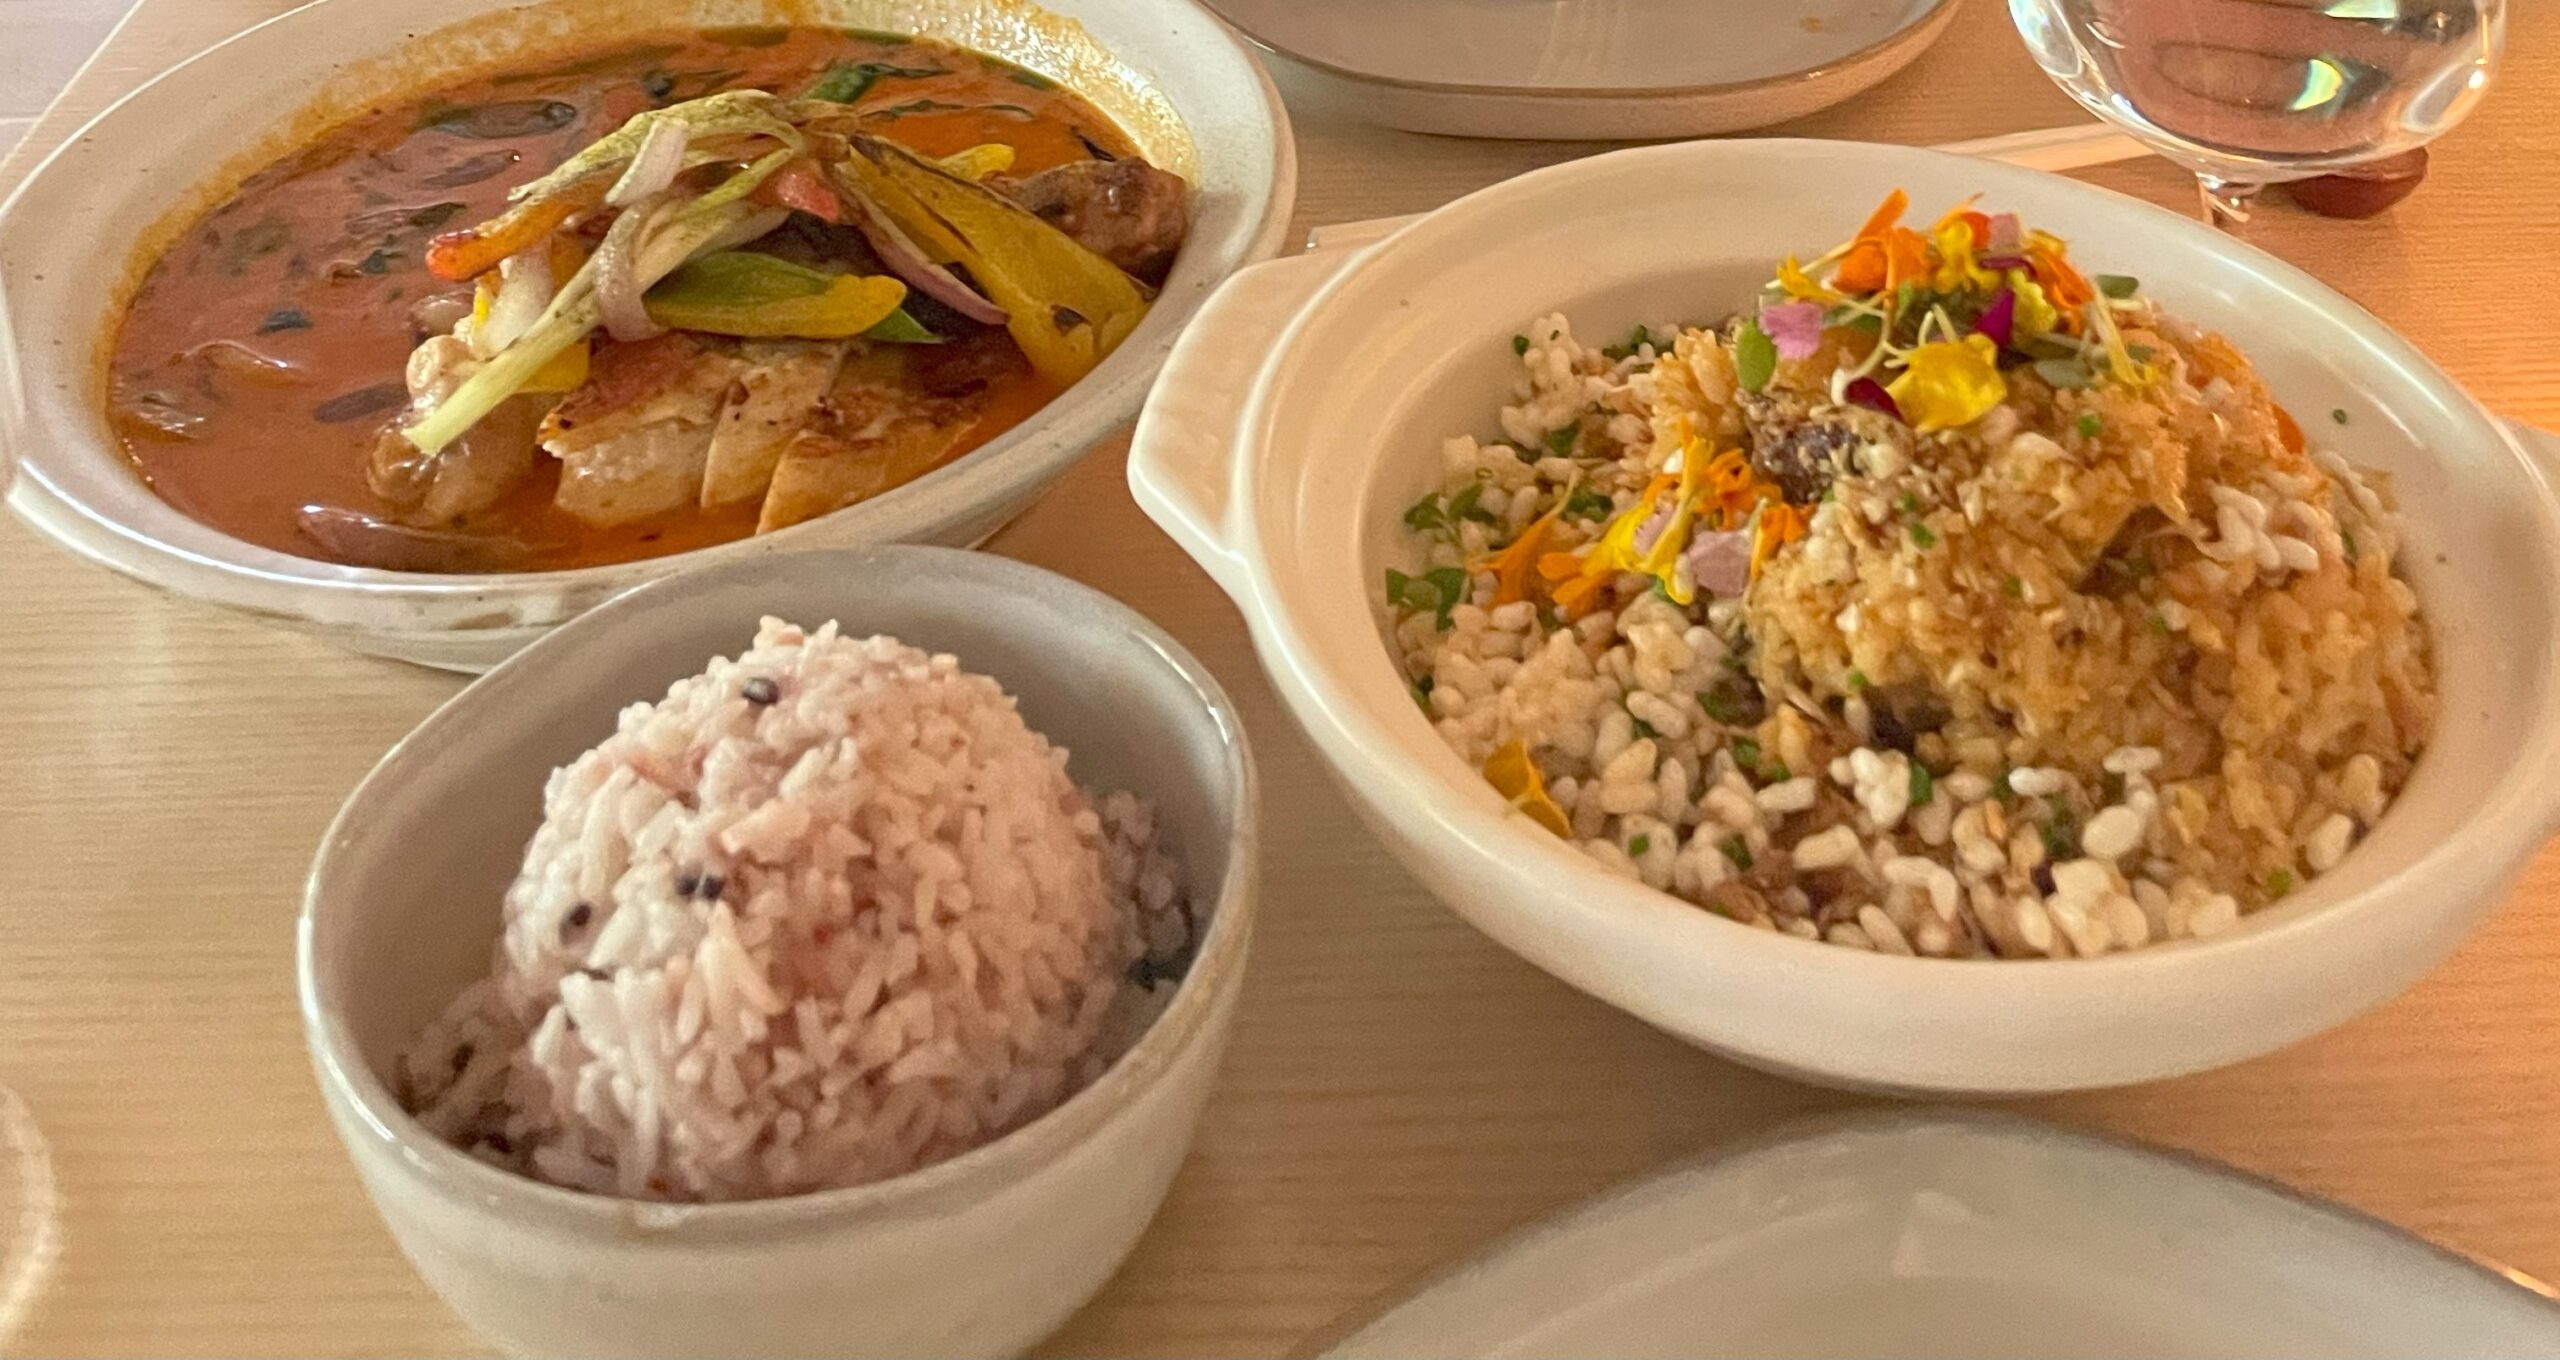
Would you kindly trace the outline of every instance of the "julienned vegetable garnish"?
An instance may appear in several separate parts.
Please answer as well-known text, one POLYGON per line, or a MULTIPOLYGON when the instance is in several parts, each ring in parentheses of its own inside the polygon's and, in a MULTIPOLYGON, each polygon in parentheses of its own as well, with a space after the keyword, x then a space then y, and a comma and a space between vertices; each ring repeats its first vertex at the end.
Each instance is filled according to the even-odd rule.
POLYGON ((1897 192, 1844 244, 1807 262, 1789 257, 1746 309, 1716 325, 1640 325, 1614 344, 1580 342, 1563 316, 1540 316, 1517 336, 1498 440, 1460 433, 1439 447, 1437 486, 1405 515, 1418 566, 1386 576, 1392 643, 1427 721, 1521 821, 1567 841, 1599 867, 1739 923, 1849 947, 1941 957, 2083 957, 2214 932, 2333 866, 2380 814, 2430 735, 2436 695, 2415 597, 2390 567, 2398 543, 2386 484, 2313 444, 2229 343, 2168 313, 2126 274, 2083 275, 2060 239, 1966 204, 1917 229, 1897 192))

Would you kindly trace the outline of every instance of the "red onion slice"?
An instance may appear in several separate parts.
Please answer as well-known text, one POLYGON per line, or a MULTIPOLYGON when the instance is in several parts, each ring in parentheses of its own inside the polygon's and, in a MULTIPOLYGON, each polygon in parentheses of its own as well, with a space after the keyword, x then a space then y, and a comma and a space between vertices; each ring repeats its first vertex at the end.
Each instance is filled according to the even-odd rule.
POLYGON ((947 269, 930 259, 874 202, 846 177, 834 176, 835 186, 856 227, 887 268, 916 290, 971 320, 992 325, 1006 324, 1010 314, 969 287, 947 269))

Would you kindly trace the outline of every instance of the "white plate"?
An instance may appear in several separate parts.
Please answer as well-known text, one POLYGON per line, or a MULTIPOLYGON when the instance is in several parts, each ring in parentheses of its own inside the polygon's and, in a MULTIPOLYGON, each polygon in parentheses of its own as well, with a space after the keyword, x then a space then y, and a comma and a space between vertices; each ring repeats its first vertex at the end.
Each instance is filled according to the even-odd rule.
POLYGON ((1512 138, 1695 137, 1772 124, 1846 100, 1899 70, 1927 47, 1954 12, 1955 0, 1722 0, 1328 0, 1205 0, 1211 9, 1279 57, 1306 92, 1369 120, 1417 131, 1512 138))
POLYGON ((1338 1357, 1548 1355, 1669 1356, 2266 1356, 2549 1355, 2560 1352, 2560 1306, 2543 1294, 2361 1214, 2201 1160, 1998 1116, 1920 1113, 1824 1120, 1666 1171, 1517 1235, 1353 1332, 1326 1354, 1338 1357))

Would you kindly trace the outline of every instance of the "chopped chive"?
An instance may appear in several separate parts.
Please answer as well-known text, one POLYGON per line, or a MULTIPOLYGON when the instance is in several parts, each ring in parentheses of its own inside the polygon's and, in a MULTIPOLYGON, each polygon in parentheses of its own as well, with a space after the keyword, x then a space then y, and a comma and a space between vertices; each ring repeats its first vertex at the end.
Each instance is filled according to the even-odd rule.
POLYGON ((2343 426, 2349 424, 2349 415, 2345 408, 2341 407, 2332 409, 2331 416, 2334 423, 2343 426))
POLYGON ((1920 503, 1914 493, 1904 492, 1900 498, 1898 504, 1901 511, 1905 516, 1918 514, 1920 508, 1920 503))
POLYGON ((2023 579, 2015 574, 2006 577, 2003 583, 2003 593, 2013 599, 2023 598, 2023 579))
POLYGON ((1424 496, 1407 509, 1403 516, 1403 521, 1408 528, 1418 532, 1446 528, 1449 521, 1440 497, 1436 492, 1424 496))
POLYGON ((1629 841, 1627 848, 1627 853, 1631 858, 1644 856, 1649 850, 1651 844, 1649 835, 1639 834, 1629 841))
POLYGON ((1413 683, 1410 687, 1413 696, 1419 708, 1427 715, 1431 709, 1431 678, 1425 677, 1424 679, 1413 683))
POLYGON ((1760 765, 1762 758, 1761 748, 1755 740, 1747 738, 1736 738, 1729 743, 1728 748, 1739 766, 1746 769, 1756 768, 1760 765))
POLYGON ((1549 431, 1544 437, 1545 446, 1554 456, 1569 456, 1573 451, 1578 435, 1578 425, 1569 424, 1558 429, 1549 431))
POLYGON ((1772 758, 1763 769, 1764 782, 1773 784, 1786 782, 1793 777, 1791 768, 1784 760, 1772 758))
POLYGON ((1498 524, 1497 516, 1479 506, 1485 483, 1477 481, 1448 499, 1445 515, 1447 526, 1454 529, 1459 521, 1471 519, 1484 524, 1498 524))
POLYGON ((1993 783, 1992 796, 2003 805, 2014 805, 2019 797, 2010 783, 2010 771, 2004 770, 1993 783))
POLYGON ((1644 720, 1631 715, 1632 729, 1638 738, 1651 740, 1660 738, 1660 732, 1644 720))
POLYGON ((2079 416, 2076 425, 2077 430, 2083 437, 2096 437, 2103 428, 2103 419, 2094 412, 2085 412, 2079 416))
POLYGON ((1853 668, 1846 673, 1845 682, 1847 689, 1852 693, 1861 693, 1869 687, 1869 680, 1862 670, 1853 668))
POLYGON ((1925 765, 1914 759, 1909 765, 1909 796, 1908 805, 1915 808, 1928 805, 1934 799, 1934 777, 1925 765))
POLYGON ((2280 868, 2270 872, 2267 877, 2266 886, 2271 897, 2280 898, 2290 893, 2295 885, 2294 875, 2287 869, 2280 868))
POLYGON ((1451 614, 1455 606, 1465 600, 1468 587, 1466 573, 1458 567, 1443 567, 1425 573, 1425 580, 1437 591, 1436 618, 1438 627, 1444 631, 1451 625, 1451 614))
POLYGON ((1938 540, 1937 536, 1926 524, 1915 521, 1909 525, 1910 536, 1915 545, 1924 550, 1934 547, 1938 540))
POLYGON ((1530 347, 1530 342, 1527 336, 1523 334, 1516 334, 1512 339, 1512 350, 1515 356, 1524 356, 1530 347))
POLYGON ((1727 836, 1718 846, 1722 853, 1741 871, 1750 872, 1754 863, 1754 858, 1747 845, 1739 834, 1727 836))
POLYGON ((2360 550, 2356 539, 2352 532, 2342 531, 2340 536, 2342 549, 2347 562, 2352 566, 2360 561, 2360 550))

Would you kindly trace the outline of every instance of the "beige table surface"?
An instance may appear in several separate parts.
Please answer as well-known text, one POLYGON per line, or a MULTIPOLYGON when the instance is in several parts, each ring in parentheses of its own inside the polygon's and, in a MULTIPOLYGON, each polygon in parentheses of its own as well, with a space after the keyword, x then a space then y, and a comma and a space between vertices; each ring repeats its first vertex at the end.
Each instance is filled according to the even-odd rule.
MULTIPOLYGON (((292 922, 302 870, 328 815, 377 755, 458 685, 455 678, 362 658, 159 595, 51 550, 10 520, 0 530, 0 1080, 22 1091, 55 1144, 64 1199, 64 1255, 18 1346, 28 1353, 476 1353, 480 1348, 397 1256, 327 1128, 303 1056, 291 981, 292 922)), ((1130 504, 1118 441, 1101 448, 994 548, 1093 582, 1160 620, 1204 658, 1244 706, 1267 778, 1267 908, 1235 1044, 1193 1154, 1160 1218, 1115 1282, 1051 1344, 1066 1352, 1265 1354, 1494 1237, 1651 1166, 1843 1098, 1751 1073, 1681 1045, 1519 963, 1429 900, 1356 825, 1268 690, 1231 607, 1130 504)), ((2546 853, 2495 921, 2411 993, 2335 1033, 2211 1076, 2023 1105, 2033 1114, 2195 1149, 2375 1212, 2452 1247, 2550 1278, 2560 1269, 2560 857, 2546 853)), ((2560 256, 2560 3, 2523 0, 2502 80, 2478 116, 2439 146, 2432 182, 2386 219, 2342 224, 2270 207, 2256 239, 2368 304, 2504 412, 2560 427, 2560 348, 2550 323, 2560 256)), ((1994 0, 1972 0, 1940 48, 1856 107, 1806 120, 1796 132, 1923 143, 2062 123, 2074 110, 2031 68, 1994 0)), ((1301 225, 1422 209, 1523 169, 1598 149, 1438 140, 1349 127, 1302 112, 1301 225)), ((163 66, 285 6, 283 0, 145 0, 0 171, 2 191, 84 118, 163 66)), ((2180 175, 2154 162, 2096 173, 2100 181, 2169 203, 2186 194, 2180 175)))

